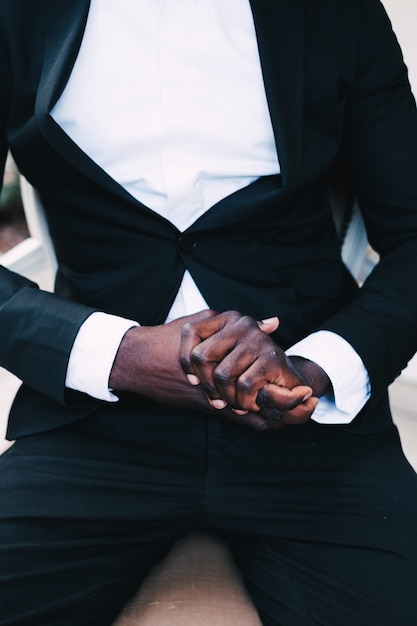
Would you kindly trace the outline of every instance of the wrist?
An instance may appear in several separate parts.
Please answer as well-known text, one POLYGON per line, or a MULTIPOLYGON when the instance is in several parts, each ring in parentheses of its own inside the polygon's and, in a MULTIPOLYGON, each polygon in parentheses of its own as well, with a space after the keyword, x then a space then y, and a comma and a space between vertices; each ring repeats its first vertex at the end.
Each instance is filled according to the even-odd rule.
POLYGON ((129 391, 136 381, 138 370, 139 357, 143 352, 143 347, 141 347, 141 340, 138 336, 143 334, 143 327, 135 327, 129 329, 123 337, 118 349, 110 371, 109 380, 109 388, 115 391, 129 391))

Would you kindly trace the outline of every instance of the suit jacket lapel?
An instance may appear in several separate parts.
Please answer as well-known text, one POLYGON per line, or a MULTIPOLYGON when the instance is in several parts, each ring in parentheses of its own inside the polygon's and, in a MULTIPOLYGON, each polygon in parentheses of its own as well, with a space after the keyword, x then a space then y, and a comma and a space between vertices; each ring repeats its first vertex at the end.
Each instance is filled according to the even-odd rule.
POLYGON ((204 214, 188 230, 194 232, 231 225, 237 219, 245 219, 272 201, 276 202, 278 189, 284 195, 290 193, 298 184, 303 144, 304 102, 304 48, 305 25, 303 0, 250 0, 255 26, 266 93, 281 169, 281 176, 257 182, 248 189, 240 190, 225 200, 221 201, 204 214))
POLYGON ((293 187, 297 181, 302 149, 304 106, 304 63, 305 29, 303 0, 250 0, 255 24, 267 98, 280 161, 283 187, 293 187))
POLYGON ((35 115, 38 127, 45 138, 71 165, 80 170, 100 185, 106 187, 112 192, 136 204, 140 204, 125 190, 85 154, 62 130, 55 122, 49 114, 51 109, 61 94, 68 80, 80 47, 87 19, 90 4, 90 0, 72 0, 66 3, 60 3, 55 0, 39 0, 45 35, 43 67, 39 84, 35 107, 35 115))
POLYGON ((37 112, 42 113, 47 112, 55 104, 67 81, 79 50, 89 10, 90 0, 72 0, 68 3, 58 3, 53 0, 39 0, 45 35, 44 48, 44 57, 43 66, 37 98, 37 112))
MULTIPOLYGON (((255 24, 267 98, 279 156, 284 190, 293 187, 297 180, 302 148, 303 121, 304 51, 304 15, 303 0, 250 0, 255 24)), ((59 3, 54 0, 38 0, 44 25, 45 42, 43 67, 36 102, 36 119, 42 134, 71 164, 114 193, 136 202, 130 195, 76 146, 49 116, 49 112, 59 97, 68 79, 80 47, 91 0, 73 0, 67 3, 59 3)))

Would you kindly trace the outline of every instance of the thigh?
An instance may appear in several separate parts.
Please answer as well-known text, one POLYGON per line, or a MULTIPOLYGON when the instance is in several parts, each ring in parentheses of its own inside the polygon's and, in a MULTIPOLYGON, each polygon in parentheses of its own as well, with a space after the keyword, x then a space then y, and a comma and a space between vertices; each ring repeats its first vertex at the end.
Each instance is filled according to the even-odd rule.
POLYGON ((133 433, 119 420, 120 428, 116 430, 114 420, 106 424, 103 420, 94 425, 93 421, 50 433, 20 440, 0 458, 0 570, 0 626, 103 626, 110 624, 128 598, 135 592, 146 573, 166 552, 174 541, 196 527, 201 497, 201 480, 197 467, 193 467, 188 478, 185 466, 194 464, 185 452, 177 451, 180 458, 176 464, 174 450, 170 460, 160 452, 166 444, 149 429, 149 433, 133 433))
POLYGON ((350 626, 354 624, 358 626, 414 626, 417 622, 417 478, 402 454, 396 431, 393 427, 386 432, 366 437, 359 437, 324 429, 310 442, 311 454, 297 439, 298 456, 294 452, 290 439, 286 440, 288 456, 281 462, 269 466, 268 480, 252 493, 252 508, 248 513, 245 532, 239 525, 239 532, 228 532, 228 539, 265 626, 350 626))
POLYGON ((75 520, 71 522, 52 519, 12 520, 0 522, 0 624, 6 626, 110 626, 126 602, 137 590, 146 574, 165 554, 176 538, 170 531, 154 533, 145 528, 133 528, 121 523, 105 523, 99 524, 75 520))
POLYGON ((416 594, 417 590, 416 561, 406 556, 362 546, 346 546, 272 538, 235 537, 232 541, 235 558, 244 575, 246 586, 256 606, 264 626, 374 626, 414 626, 417 622, 416 594))

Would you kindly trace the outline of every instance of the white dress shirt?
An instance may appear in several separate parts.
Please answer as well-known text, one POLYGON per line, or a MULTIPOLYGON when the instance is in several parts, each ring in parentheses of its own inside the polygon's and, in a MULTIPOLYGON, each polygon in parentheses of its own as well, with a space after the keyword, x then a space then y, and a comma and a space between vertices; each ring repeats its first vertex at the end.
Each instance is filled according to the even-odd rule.
MULTIPOLYGON (((86 154, 133 196, 183 231, 218 201, 262 176, 280 173, 280 167, 266 99, 252 14, 248 0, 92 0, 84 36, 78 57, 64 91, 51 113, 55 120, 86 154)), ((334 387, 334 397, 321 399, 313 417, 316 421, 332 423, 350 422, 370 396, 368 376, 360 358, 346 341, 330 332, 321 332, 310 336, 288 352, 316 361, 328 374, 334 387)), ((109 402, 118 398, 108 389, 109 372, 124 333, 137 322, 102 313, 94 313, 80 329, 70 356, 66 385, 109 402)), ((187 270, 166 321, 207 308, 207 303, 187 270)))

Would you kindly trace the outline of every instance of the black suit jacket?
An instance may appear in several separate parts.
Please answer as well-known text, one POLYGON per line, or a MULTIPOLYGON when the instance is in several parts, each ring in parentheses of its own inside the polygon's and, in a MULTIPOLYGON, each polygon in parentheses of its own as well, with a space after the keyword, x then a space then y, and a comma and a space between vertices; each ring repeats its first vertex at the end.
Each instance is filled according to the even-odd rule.
POLYGON ((210 306, 219 310, 235 307, 258 318, 279 314, 282 323, 275 339, 284 347, 315 329, 329 329, 346 338, 362 358, 371 378, 372 398, 350 429, 362 432, 385 428, 390 418, 385 399, 386 387, 400 372, 417 348, 417 116, 401 54, 385 13, 378 0, 251 0, 268 102, 282 169, 281 176, 264 179, 218 203, 183 234, 130 196, 82 152, 54 122, 48 113, 66 84, 80 46, 89 6, 88 0, 73 0, 66 4, 50 0, 5 0, 0 7, 0 136, 2 160, 9 146, 21 171, 38 190, 44 203, 59 262, 56 295, 41 292, 29 281, 0 267, 0 363, 25 381, 12 410, 8 436, 15 437, 64 425, 100 408, 100 404, 81 394, 67 394, 64 384, 69 353, 81 323, 96 309, 136 318, 147 325, 161 322, 171 305, 185 268, 191 271, 210 306), (371 242, 382 260, 362 289, 358 290, 343 265, 326 192, 327 179, 336 162, 342 157, 361 205, 371 242))

